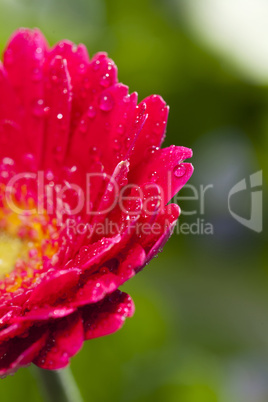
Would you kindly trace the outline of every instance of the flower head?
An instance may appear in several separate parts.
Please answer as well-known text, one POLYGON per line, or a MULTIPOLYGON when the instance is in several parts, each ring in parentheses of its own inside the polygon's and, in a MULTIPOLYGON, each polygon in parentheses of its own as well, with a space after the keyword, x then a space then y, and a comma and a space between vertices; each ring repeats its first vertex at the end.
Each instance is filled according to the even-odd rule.
POLYGON ((191 150, 181 147, 159 148, 164 140, 168 112, 168 108, 160 96, 152 95, 137 105, 137 93, 128 94, 128 88, 117 81, 117 67, 105 53, 98 53, 90 61, 85 46, 63 41, 50 48, 39 30, 20 29, 12 36, 4 53, 3 62, 0 66, 0 375, 4 376, 32 362, 41 368, 56 369, 65 367, 82 346, 85 340, 109 334, 119 329, 126 318, 134 313, 132 298, 118 290, 119 286, 138 272, 155 256, 170 236, 179 215, 178 205, 166 204, 181 188, 192 174, 192 165, 182 161, 192 155, 191 150))

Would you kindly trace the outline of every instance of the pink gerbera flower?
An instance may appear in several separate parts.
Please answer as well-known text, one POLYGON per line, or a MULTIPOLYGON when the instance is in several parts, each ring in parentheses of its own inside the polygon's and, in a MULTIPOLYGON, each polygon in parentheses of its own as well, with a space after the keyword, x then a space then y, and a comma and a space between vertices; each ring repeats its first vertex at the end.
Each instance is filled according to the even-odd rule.
POLYGON ((128 94, 128 88, 118 82, 116 65, 103 53, 98 53, 90 61, 85 46, 62 41, 50 49, 39 30, 20 29, 12 37, 4 53, 3 62, 0 66, 0 374, 4 376, 32 362, 44 369, 57 369, 65 367, 82 346, 85 340, 109 334, 119 329, 126 318, 134 313, 132 298, 118 290, 119 286, 138 272, 155 256, 170 236, 179 215, 178 205, 166 204, 181 188, 192 174, 192 164, 182 162, 193 154, 190 149, 179 147, 159 148, 164 138, 168 113, 168 108, 160 96, 152 95, 137 105, 137 93, 128 94))

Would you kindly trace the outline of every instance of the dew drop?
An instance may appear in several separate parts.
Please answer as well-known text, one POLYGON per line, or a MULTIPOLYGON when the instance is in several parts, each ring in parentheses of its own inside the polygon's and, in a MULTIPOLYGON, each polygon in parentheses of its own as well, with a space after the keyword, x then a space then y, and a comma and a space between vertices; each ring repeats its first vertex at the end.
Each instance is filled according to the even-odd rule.
POLYGON ((34 115, 37 116, 42 116, 44 113, 44 100, 42 99, 38 99, 33 102, 32 110, 34 115))
POLYGON ((63 118, 63 114, 59 113, 57 116, 57 119, 60 120, 63 118))
POLYGON ((157 172, 152 172, 149 177, 149 180, 153 182, 156 182, 159 178, 159 176, 157 172))
POLYGON ((92 147, 90 147, 89 150, 90 158, 94 161, 98 161, 99 159, 99 154, 98 149, 94 146, 92 147))
POLYGON ((83 132, 83 134, 87 132, 87 125, 85 120, 84 119, 80 121, 79 129, 82 134, 83 132))
POLYGON ((47 171, 46 176, 46 177, 48 181, 52 181, 54 179, 54 175, 52 171, 51 170, 47 171))
POLYGON ((159 152, 160 148, 156 146, 153 146, 149 147, 146 151, 146 157, 150 157, 158 152, 159 152))
POLYGON ((40 68, 34 68, 32 71, 32 80, 35 82, 40 81, 42 78, 42 72, 40 68))
POLYGON ((99 103, 99 108, 103 111, 107 112, 111 110, 113 108, 114 102, 114 101, 111 95, 109 94, 103 94, 100 96, 99 103))
POLYGON ((57 82, 58 84, 59 79, 57 75, 52 75, 51 77, 51 81, 56 84, 57 82))
POLYGON ((186 171, 186 169, 184 165, 182 164, 177 165, 173 170, 173 174, 174 172, 175 177, 179 178, 183 176, 184 176, 184 175, 186 171))
POLYGON ((35 167, 36 162, 35 159, 34 155, 30 153, 28 153, 23 155, 23 161, 27 166, 31 167, 35 167))
POLYGON ((117 138, 115 138, 113 142, 113 147, 115 151, 118 151, 120 148, 120 144, 117 138))
POLYGON ((109 269, 108 268, 104 266, 105 267, 100 268, 100 273, 104 275, 108 273, 109 271, 109 269))
POLYGON ((14 160, 8 157, 4 157, 2 161, 3 164, 6 165, 13 166, 14 164, 14 160))
POLYGON ((87 114, 89 118, 93 119, 96 115, 96 108, 95 110, 94 106, 89 106, 87 114))
POLYGON ((77 166, 73 165, 75 166, 73 166, 68 170, 72 173, 75 173, 77 170, 77 166))
POLYGON ((162 125, 158 122, 155 123, 154 131, 153 129, 154 133, 158 134, 161 133, 162 129, 162 125))
POLYGON ((131 142, 131 138, 130 137, 126 137, 124 143, 127 150, 130 146, 131 142))
POLYGON ((108 73, 106 74, 101 78, 100 83, 101 86, 107 88, 110 84, 110 76, 108 73))
POLYGON ((84 73, 86 69, 86 65, 83 63, 82 62, 79 66, 79 73, 82 74, 84 73))
POLYGON ((121 124, 120 123, 117 127, 117 130, 116 130, 118 134, 122 135, 122 133, 123 135, 125 131, 125 127, 121 124))
POLYGON ((98 60, 96 60, 93 65, 93 69, 94 71, 98 71, 100 67, 100 61, 98 60))
POLYGON ((125 103, 129 103, 130 99, 130 95, 129 94, 127 95, 123 98, 123 102, 125 103))
POLYGON ((50 107, 45 107, 44 110, 45 115, 48 115, 50 112, 50 107))

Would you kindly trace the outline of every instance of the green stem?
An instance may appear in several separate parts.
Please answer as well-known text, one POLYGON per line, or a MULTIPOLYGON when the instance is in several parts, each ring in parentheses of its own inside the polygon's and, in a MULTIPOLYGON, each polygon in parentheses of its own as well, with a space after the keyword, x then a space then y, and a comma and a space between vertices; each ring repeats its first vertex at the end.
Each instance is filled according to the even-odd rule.
POLYGON ((67 369, 53 371, 41 369, 36 367, 37 366, 32 366, 35 375, 40 385, 42 395, 44 396, 44 400, 48 402, 83 402, 82 398, 76 383, 73 376, 70 368, 65 368, 67 369))

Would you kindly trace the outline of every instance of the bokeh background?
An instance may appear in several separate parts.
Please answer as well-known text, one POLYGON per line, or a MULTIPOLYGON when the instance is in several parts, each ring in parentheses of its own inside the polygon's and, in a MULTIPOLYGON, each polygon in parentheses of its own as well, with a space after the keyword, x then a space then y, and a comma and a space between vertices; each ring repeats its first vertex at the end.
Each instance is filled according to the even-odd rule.
MULTIPOLYGON (((268 125, 268 4, 266 0, 62 0, 0 0, 0 47, 2 51, 10 34, 19 26, 40 27, 52 45, 62 38, 85 43, 91 56, 99 50, 107 51, 118 67, 120 80, 139 93, 140 100, 153 93, 160 93, 170 106, 168 133, 165 145, 176 144, 193 148, 195 172, 190 182, 200 196, 200 186, 211 185, 205 196, 204 209, 200 204, 200 199, 180 200, 181 208, 186 211, 197 211, 192 215, 182 214, 181 221, 191 225, 197 222, 211 223, 214 234, 202 234, 202 229, 191 226, 195 233, 174 235, 160 255, 141 273, 124 286, 124 290, 130 293, 136 303, 136 312, 133 318, 128 320, 122 330, 111 336, 87 342, 81 352, 72 360, 71 369, 85 401, 150 402, 268 402, 268 309, 267 220, 263 214, 263 231, 258 233, 243 226, 232 217, 228 209, 228 193, 237 182, 258 171, 263 170, 263 213, 266 206, 268 125)), ((35 381, 35 373, 30 367, 0 382, 0 400, 4 402, 15 401, 44 401, 35 381)), ((250 209, 250 190, 235 195, 231 207, 236 214, 249 218, 250 209)), ((193 190, 186 188, 180 193, 181 197, 193 196, 193 190)))

